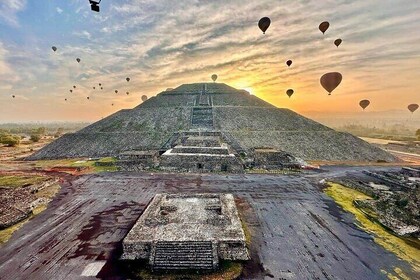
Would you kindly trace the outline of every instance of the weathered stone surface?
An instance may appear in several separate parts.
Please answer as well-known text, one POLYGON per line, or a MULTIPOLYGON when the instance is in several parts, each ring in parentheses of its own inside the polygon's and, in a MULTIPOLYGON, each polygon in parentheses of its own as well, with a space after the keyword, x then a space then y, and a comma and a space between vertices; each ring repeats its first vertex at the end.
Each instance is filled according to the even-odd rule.
POLYGON ((398 161, 395 157, 379 148, 373 146, 362 140, 347 133, 338 132, 287 109, 278 108, 242 90, 237 90, 225 84, 215 83, 198 83, 196 84, 186 84, 172 90, 163 92, 130 110, 122 110, 75 133, 65 135, 34 154, 28 159, 52 159, 56 158, 118 156, 122 152, 134 150, 161 150, 165 146, 165 150, 172 147, 167 145, 173 136, 182 131, 188 131, 192 129, 210 130, 218 131, 229 138, 228 144, 239 154, 254 148, 263 146, 280 150, 306 160, 369 161, 398 161))
POLYGON ((148 259, 154 269, 216 269, 220 259, 237 260, 245 260, 249 259, 245 241, 245 237, 232 194, 157 194, 143 213, 134 226, 123 240, 123 254, 121 259, 148 259))

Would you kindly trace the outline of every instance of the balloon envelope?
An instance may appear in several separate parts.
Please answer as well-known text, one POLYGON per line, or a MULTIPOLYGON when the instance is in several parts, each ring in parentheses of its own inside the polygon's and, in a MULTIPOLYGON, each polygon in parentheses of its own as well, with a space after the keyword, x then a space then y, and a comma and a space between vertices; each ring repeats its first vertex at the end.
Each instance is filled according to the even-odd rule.
POLYGON ((322 22, 319 26, 319 30, 324 34, 329 27, 329 22, 326 21, 322 22))
POLYGON ((70 89, 69 91, 72 93, 74 91, 70 89))
POLYGON ((407 107, 410 112, 412 113, 416 111, 419 107, 419 105, 417 104, 409 104, 411 105, 407 105, 409 106, 407 107))
POLYGON ((75 89, 76 87, 74 84, 73 88, 75 89))
POLYGON ((211 77, 211 78, 213 81, 214 83, 217 79, 219 77, 215 74, 214 73, 211 77))
POLYGON ((292 60, 287 60, 287 63, 286 61, 287 66, 289 66, 290 67, 292 63, 292 60))
POLYGON ((115 90, 115 93, 118 93, 118 90, 115 90))
POLYGON ((13 98, 15 98, 15 95, 12 95, 13 98))
POLYGON ((55 53, 57 49, 57 47, 53 46, 52 46, 52 49, 55 53))
POLYGON ((128 78, 127 76, 126 81, 129 82, 130 80, 129 76, 128 78))
POLYGON ((270 18, 266 17, 264 17, 260 19, 258 23, 259 28, 260 28, 263 33, 264 35, 267 29, 268 29, 271 23, 271 22, 270 18))
POLYGON ((147 100, 149 98, 145 95, 144 94, 141 98, 141 99, 143 102, 147 100))
POLYGON ((97 85, 102 86, 102 84, 100 83, 97 85))
POLYGON ((361 106, 363 110, 367 108, 369 106, 370 102, 369 100, 362 100, 359 102, 360 108, 361 106))
POLYGON ((336 39, 334 42, 334 43, 337 47, 342 43, 342 39, 336 39))
POLYGON ((336 72, 325 73, 320 79, 320 82, 324 89, 329 92, 329 94, 340 84, 342 80, 342 76, 340 73, 336 72))
POLYGON ((87 97, 88 101, 90 98, 91 97, 87 97))
POLYGON ((93 89, 96 89, 96 87, 93 87, 93 89))
POLYGON ((81 60, 82 59, 78 58, 76 60, 79 64, 81 60))
POLYGON ((289 89, 286 91, 286 95, 287 94, 289 98, 293 95, 294 91, 293 89, 289 89))
POLYGON ((127 95, 129 95, 129 92, 126 92, 127 95))

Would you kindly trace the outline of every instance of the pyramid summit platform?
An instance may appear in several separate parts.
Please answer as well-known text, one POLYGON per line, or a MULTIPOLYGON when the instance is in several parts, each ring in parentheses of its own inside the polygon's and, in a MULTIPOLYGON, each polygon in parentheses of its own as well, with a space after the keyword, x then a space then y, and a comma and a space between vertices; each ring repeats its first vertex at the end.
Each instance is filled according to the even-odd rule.
POLYGON ((399 161, 394 156, 348 133, 339 132, 287 109, 277 107, 243 90, 239 90, 222 83, 196 83, 182 85, 176 88, 163 91, 132 109, 121 110, 75 133, 67 134, 30 156, 28 160, 86 157, 119 157, 137 161, 141 168, 153 165, 162 166, 169 170, 178 168, 174 155, 184 159, 190 157, 203 156, 214 161, 210 166, 201 165, 200 159, 195 158, 192 162, 193 166, 182 166, 184 170, 201 169, 208 171, 223 170, 234 172, 255 159, 256 150, 271 150, 305 160, 342 161, 375 162, 381 161, 388 162, 399 161), (138 154, 141 150, 143 157, 128 156, 138 154))

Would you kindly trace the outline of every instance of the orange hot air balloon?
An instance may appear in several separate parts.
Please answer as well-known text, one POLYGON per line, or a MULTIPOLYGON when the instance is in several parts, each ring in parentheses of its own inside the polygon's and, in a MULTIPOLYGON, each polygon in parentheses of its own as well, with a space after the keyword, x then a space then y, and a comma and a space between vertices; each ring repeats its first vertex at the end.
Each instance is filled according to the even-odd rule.
POLYGON ((342 76, 340 73, 336 72, 325 73, 320 79, 320 82, 324 89, 331 95, 331 92, 340 84, 342 80, 342 76))
POLYGON ((419 107, 419 105, 417 104, 411 104, 407 106, 408 110, 412 113, 414 113, 419 107))
POLYGON ((370 101, 368 100, 361 100, 359 103, 360 107, 364 110, 370 105, 370 101))
POLYGON ((264 17, 260 19, 258 23, 259 28, 260 28, 263 33, 264 35, 267 29, 268 29, 271 23, 271 22, 270 18, 266 17, 264 17))
POLYGON ((214 82, 217 80, 218 76, 217 74, 213 74, 211 77, 211 78, 213 81, 214 82))
POLYGON ((323 22, 319 25, 319 30, 324 34, 327 30, 329 27, 329 22, 325 21, 323 22))
POLYGON ((292 60, 287 60, 286 65, 290 67, 292 64, 292 60))
POLYGON ((141 98, 141 99, 143 102, 147 100, 149 98, 145 95, 144 94, 141 98))
POLYGON ((334 42, 334 43, 337 47, 338 49, 338 46, 342 43, 342 39, 336 39, 334 42))
POLYGON ((286 91, 286 95, 287 94, 289 98, 293 95, 294 91, 293 89, 289 89, 286 91))

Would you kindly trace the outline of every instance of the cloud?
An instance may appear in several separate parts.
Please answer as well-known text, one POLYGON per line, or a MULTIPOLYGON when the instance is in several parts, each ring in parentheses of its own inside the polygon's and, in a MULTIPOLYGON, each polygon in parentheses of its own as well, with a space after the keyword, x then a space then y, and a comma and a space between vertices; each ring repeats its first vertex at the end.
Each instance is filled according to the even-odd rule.
POLYGON ((21 11, 25 8, 26 4, 26 0, 2 0, 0 4, 0 20, 11 26, 16 27, 20 26, 17 17, 17 13, 21 11))
POLYGON ((58 14, 61 14, 63 11, 64 10, 59 7, 56 7, 56 10, 58 14))

